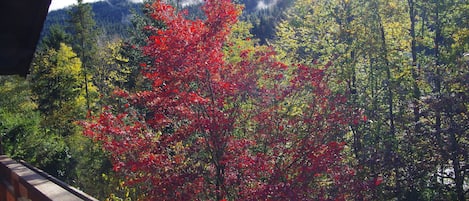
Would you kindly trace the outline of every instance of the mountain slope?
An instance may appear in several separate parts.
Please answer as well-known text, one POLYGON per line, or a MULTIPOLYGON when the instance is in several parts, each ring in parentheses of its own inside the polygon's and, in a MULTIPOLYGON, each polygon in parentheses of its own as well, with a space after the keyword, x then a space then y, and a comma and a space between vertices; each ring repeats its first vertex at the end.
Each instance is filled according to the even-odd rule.
MULTIPOLYGON (((102 32, 102 36, 106 38, 120 37, 124 38, 128 36, 128 31, 131 27, 132 29, 131 20, 133 13, 137 13, 141 14, 142 3, 133 3, 129 0, 108 0, 92 3, 90 4, 95 15, 94 19, 95 19, 97 26, 102 32)), ((260 39, 261 43, 265 43, 269 39, 273 39, 274 35, 274 29, 277 22, 282 18, 282 14, 291 4, 295 0, 233 0, 237 3, 245 5, 244 6, 243 16, 241 16, 241 20, 250 21, 254 26, 252 30, 251 30, 255 37, 260 39)), ((46 35, 51 25, 56 24, 62 25, 66 29, 69 17, 68 14, 70 8, 60 9, 49 13, 45 22, 42 35, 46 35)), ((187 6, 191 10, 195 9, 199 6, 188 2, 197 2, 197 0, 184 0, 181 4, 187 6)))
MULTIPOLYGON (((96 22, 97 27, 101 30, 103 35, 109 37, 116 35, 122 37, 126 37, 127 31, 131 25, 131 21, 132 11, 139 12, 142 4, 137 3, 133 3, 129 1, 125 0, 109 0, 107 1, 96 2, 90 4, 95 15, 94 18, 96 22)), ((69 20, 69 16, 70 8, 66 8, 53 11, 49 13, 46 19, 43 30, 43 35, 47 34, 49 29, 53 24, 57 24, 61 25, 66 28, 68 26, 67 21, 69 20)))

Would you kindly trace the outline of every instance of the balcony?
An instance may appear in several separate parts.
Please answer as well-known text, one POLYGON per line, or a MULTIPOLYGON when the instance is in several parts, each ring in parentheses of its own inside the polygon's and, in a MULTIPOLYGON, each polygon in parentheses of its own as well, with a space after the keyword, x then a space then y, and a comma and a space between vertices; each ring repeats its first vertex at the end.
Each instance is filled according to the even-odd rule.
POLYGON ((4 155, 0 155, 0 201, 80 201, 98 201, 96 199, 79 190, 72 187, 59 180, 36 168, 24 162, 18 162, 4 155))

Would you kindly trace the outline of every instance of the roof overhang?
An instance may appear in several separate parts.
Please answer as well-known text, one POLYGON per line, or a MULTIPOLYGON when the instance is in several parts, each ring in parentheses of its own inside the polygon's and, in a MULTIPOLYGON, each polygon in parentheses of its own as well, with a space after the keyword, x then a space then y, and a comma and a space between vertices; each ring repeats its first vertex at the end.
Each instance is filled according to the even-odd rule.
POLYGON ((47 15, 51 0, 2 0, 0 3, 0 75, 10 75, 17 74, 25 77, 29 72, 30 65, 42 30, 43 25, 47 15))

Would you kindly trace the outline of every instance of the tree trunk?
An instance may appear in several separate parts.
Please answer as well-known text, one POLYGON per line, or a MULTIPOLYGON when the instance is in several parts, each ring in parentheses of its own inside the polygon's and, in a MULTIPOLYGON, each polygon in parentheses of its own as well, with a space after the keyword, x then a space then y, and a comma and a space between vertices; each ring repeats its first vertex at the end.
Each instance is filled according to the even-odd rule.
POLYGON ((381 43, 381 55, 385 65, 386 77, 387 99, 388 109, 389 131, 387 138, 385 142, 385 160, 390 167, 391 165, 395 175, 395 179, 396 191, 398 200, 400 200, 401 195, 400 188, 401 188, 400 183, 400 174, 396 158, 396 151, 394 147, 395 133, 396 128, 395 127, 395 119, 393 98, 394 94, 392 90, 392 77, 390 63, 388 57, 388 52, 385 34, 384 27, 381 16, 379 10, 378 5, 376 5, 377 17, 379 28, 380 37, 381 43))

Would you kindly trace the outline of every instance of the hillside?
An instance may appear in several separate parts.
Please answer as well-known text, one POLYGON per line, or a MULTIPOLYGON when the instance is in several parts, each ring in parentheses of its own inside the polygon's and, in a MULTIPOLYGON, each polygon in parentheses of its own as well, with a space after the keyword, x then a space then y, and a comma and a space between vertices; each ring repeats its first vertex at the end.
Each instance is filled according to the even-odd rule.
MULTIPOLYGON (((120 37, 126 37, 131 26, 131 20, 133 13, 139 13, 143 4, 137 3, 133 3, 126 0, 110 0, 92 3, 91 2, 92 9, 95 14, 95 20, 97 25, 101 30, 104 36, 110 38, 117 36, 120 37)), ((234 0, 236 2, 244 5, 243 15, 240 19, 250 21, 254 26, 251 32, 264 43, 269 39, 274 38, 274 26, 281 18, 283 12, 294 0, 262 0, 258 1, 246 0, 234 0)), ((51 11, 48 15, 44 27, 42 35, 46 35, 51 25, 56 24, 67 26, 68 14, 70 8, 60 9, 61 10, 51 11)), ((190 10, 195 9, 199 6, 193 4, 187 6, 190 10)))
MULTIPOLYGON (((141 6, 140 4, 132 3, 126 0, 107 0, 109 1, 96 2, 91 4, 95 16, 94 18, 98 27, 99 27, 105 36, 112 37, 113 35, 117 35, 122 37, 125 36, 131 24, 130 20, 133 12, 138 12, 141 6)), ((65 27, 67 26, 68 14, 70 8, 66 8, 64 9, 57 10, 49 13, 45 22, 43 31, 43 35, 47 34, 48 29, 51 25, 56 24, 62 25, 65 27)))

